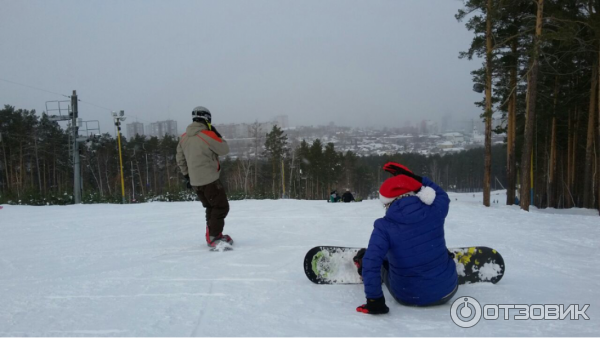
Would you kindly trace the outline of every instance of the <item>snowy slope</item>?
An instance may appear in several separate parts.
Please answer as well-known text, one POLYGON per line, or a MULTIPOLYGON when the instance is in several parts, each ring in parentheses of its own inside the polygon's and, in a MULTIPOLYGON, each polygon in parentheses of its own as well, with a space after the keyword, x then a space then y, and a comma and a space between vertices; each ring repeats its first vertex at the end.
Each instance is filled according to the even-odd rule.
MULTIPOLYGON (((396 304, 385 290, 390 313, 383 316, 368 316, 354 311, 364 300, 362 285, 340 286, 314 285, 303 276, 302 261, 307 250, 317 245, 366 246, 375 219, 385 212, 377 200, 348 204, 329 204, 323 201, 233 201, 225 230, 235 239, 235 251, 209 253, 203 240, 204 229, 203 210, 199 202, 30 207, 5 205, 0 212, 0 335, 5 336, 384 336, 423 335, 597 335, 600 330, 600 219, 596 211, 582 210, 521 212, 518 208, 495 204, 490 209, 480 206, 481 194, 451 194, 452 203, 446 226, 448 246, 488 245, 497 249, 504 255, 507 266, 505 278, 497 285, 485 284, 462 286, 456 296, 472 296, 482 304, 592 304, 587 312, 590 321, 483 321, 469 329, 458 328, 449 317, 450 304, 431 308, 411 308, 396 304)), ((493 194, 493 199, 505 200, 504 194, 493 194)))

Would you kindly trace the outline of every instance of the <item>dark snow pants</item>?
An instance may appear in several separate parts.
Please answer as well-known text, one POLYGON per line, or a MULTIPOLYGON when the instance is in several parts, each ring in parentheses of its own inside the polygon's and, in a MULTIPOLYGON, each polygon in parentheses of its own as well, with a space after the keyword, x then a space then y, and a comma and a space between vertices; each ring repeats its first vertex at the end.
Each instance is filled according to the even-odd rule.
POLYGON ((419 307, 439 305, 444 304, 450 300, 456 293, 458 289, 458 284, 452 292, 444 297, 438 301, 428 304, 424 305, 420 305, 410 304, 403 301, 397 298, 392 291, 390 286, 389 273, 389 262, 386 260, 384 260, 381 270, 381 276, 382 280, 388 289, 390 293, 397 302, 403 305, 410 306, 415 306, 419 307))
POLYGON ((217 236, 222 233, 224 227, 225 221, 224 221, 229 211, 229 205, 225 191, 219 179, 213 182, 203 186, 194 187, 200 200, 201 201, 206 213, 206 223, 209 228, 209 236, 217 236))

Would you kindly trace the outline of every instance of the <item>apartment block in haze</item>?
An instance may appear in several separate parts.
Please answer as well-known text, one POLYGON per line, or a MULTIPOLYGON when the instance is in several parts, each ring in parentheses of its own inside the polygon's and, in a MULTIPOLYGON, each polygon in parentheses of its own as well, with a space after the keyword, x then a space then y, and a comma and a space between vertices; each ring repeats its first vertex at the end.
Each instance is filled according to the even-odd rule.
POLYGON ((275 117, 273 122, 281 128, 283 128, 284 129, 289 127, 289 119, 288 115, 281 115, 275 117))
POLYGON ((143 136, 144 134, 144 127, 143 123, 138 122, 134 122, 126 125, 127 129, 127 135, 128 139, 132 139, 133 138, 137 135, 143 136))
POLYGON ((177 126, 177 122, 173 120, 167 120, 165 121, 160 121, 150 124, 147 131, 149 136, 161 138, 167 135, 175 136, 175 137, 179 136, 177 126))

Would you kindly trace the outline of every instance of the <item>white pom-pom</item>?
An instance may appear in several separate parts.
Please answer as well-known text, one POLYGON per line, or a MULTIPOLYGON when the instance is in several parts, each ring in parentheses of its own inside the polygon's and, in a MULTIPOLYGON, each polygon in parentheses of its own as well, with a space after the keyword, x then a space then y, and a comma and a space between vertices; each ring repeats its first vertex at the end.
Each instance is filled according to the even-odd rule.
POLYGON ((428 205, 431 205, 435 199, 436 195, 436 194, 435 190, 430 187, 424 187, 417 193, 417 197, 424 203, 428 205))

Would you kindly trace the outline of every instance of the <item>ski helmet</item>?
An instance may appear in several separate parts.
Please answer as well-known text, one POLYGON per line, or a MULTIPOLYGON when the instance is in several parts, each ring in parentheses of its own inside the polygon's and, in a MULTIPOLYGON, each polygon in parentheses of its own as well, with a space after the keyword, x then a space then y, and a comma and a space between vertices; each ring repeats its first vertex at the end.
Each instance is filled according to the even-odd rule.
POLYGON ((207 122, 209 125, 211 122, 211 115, 210 111, 206 108, 202 106, 198 106, 193 109, 192 113, 193 121, 199 122, 203 120, 207 122))

